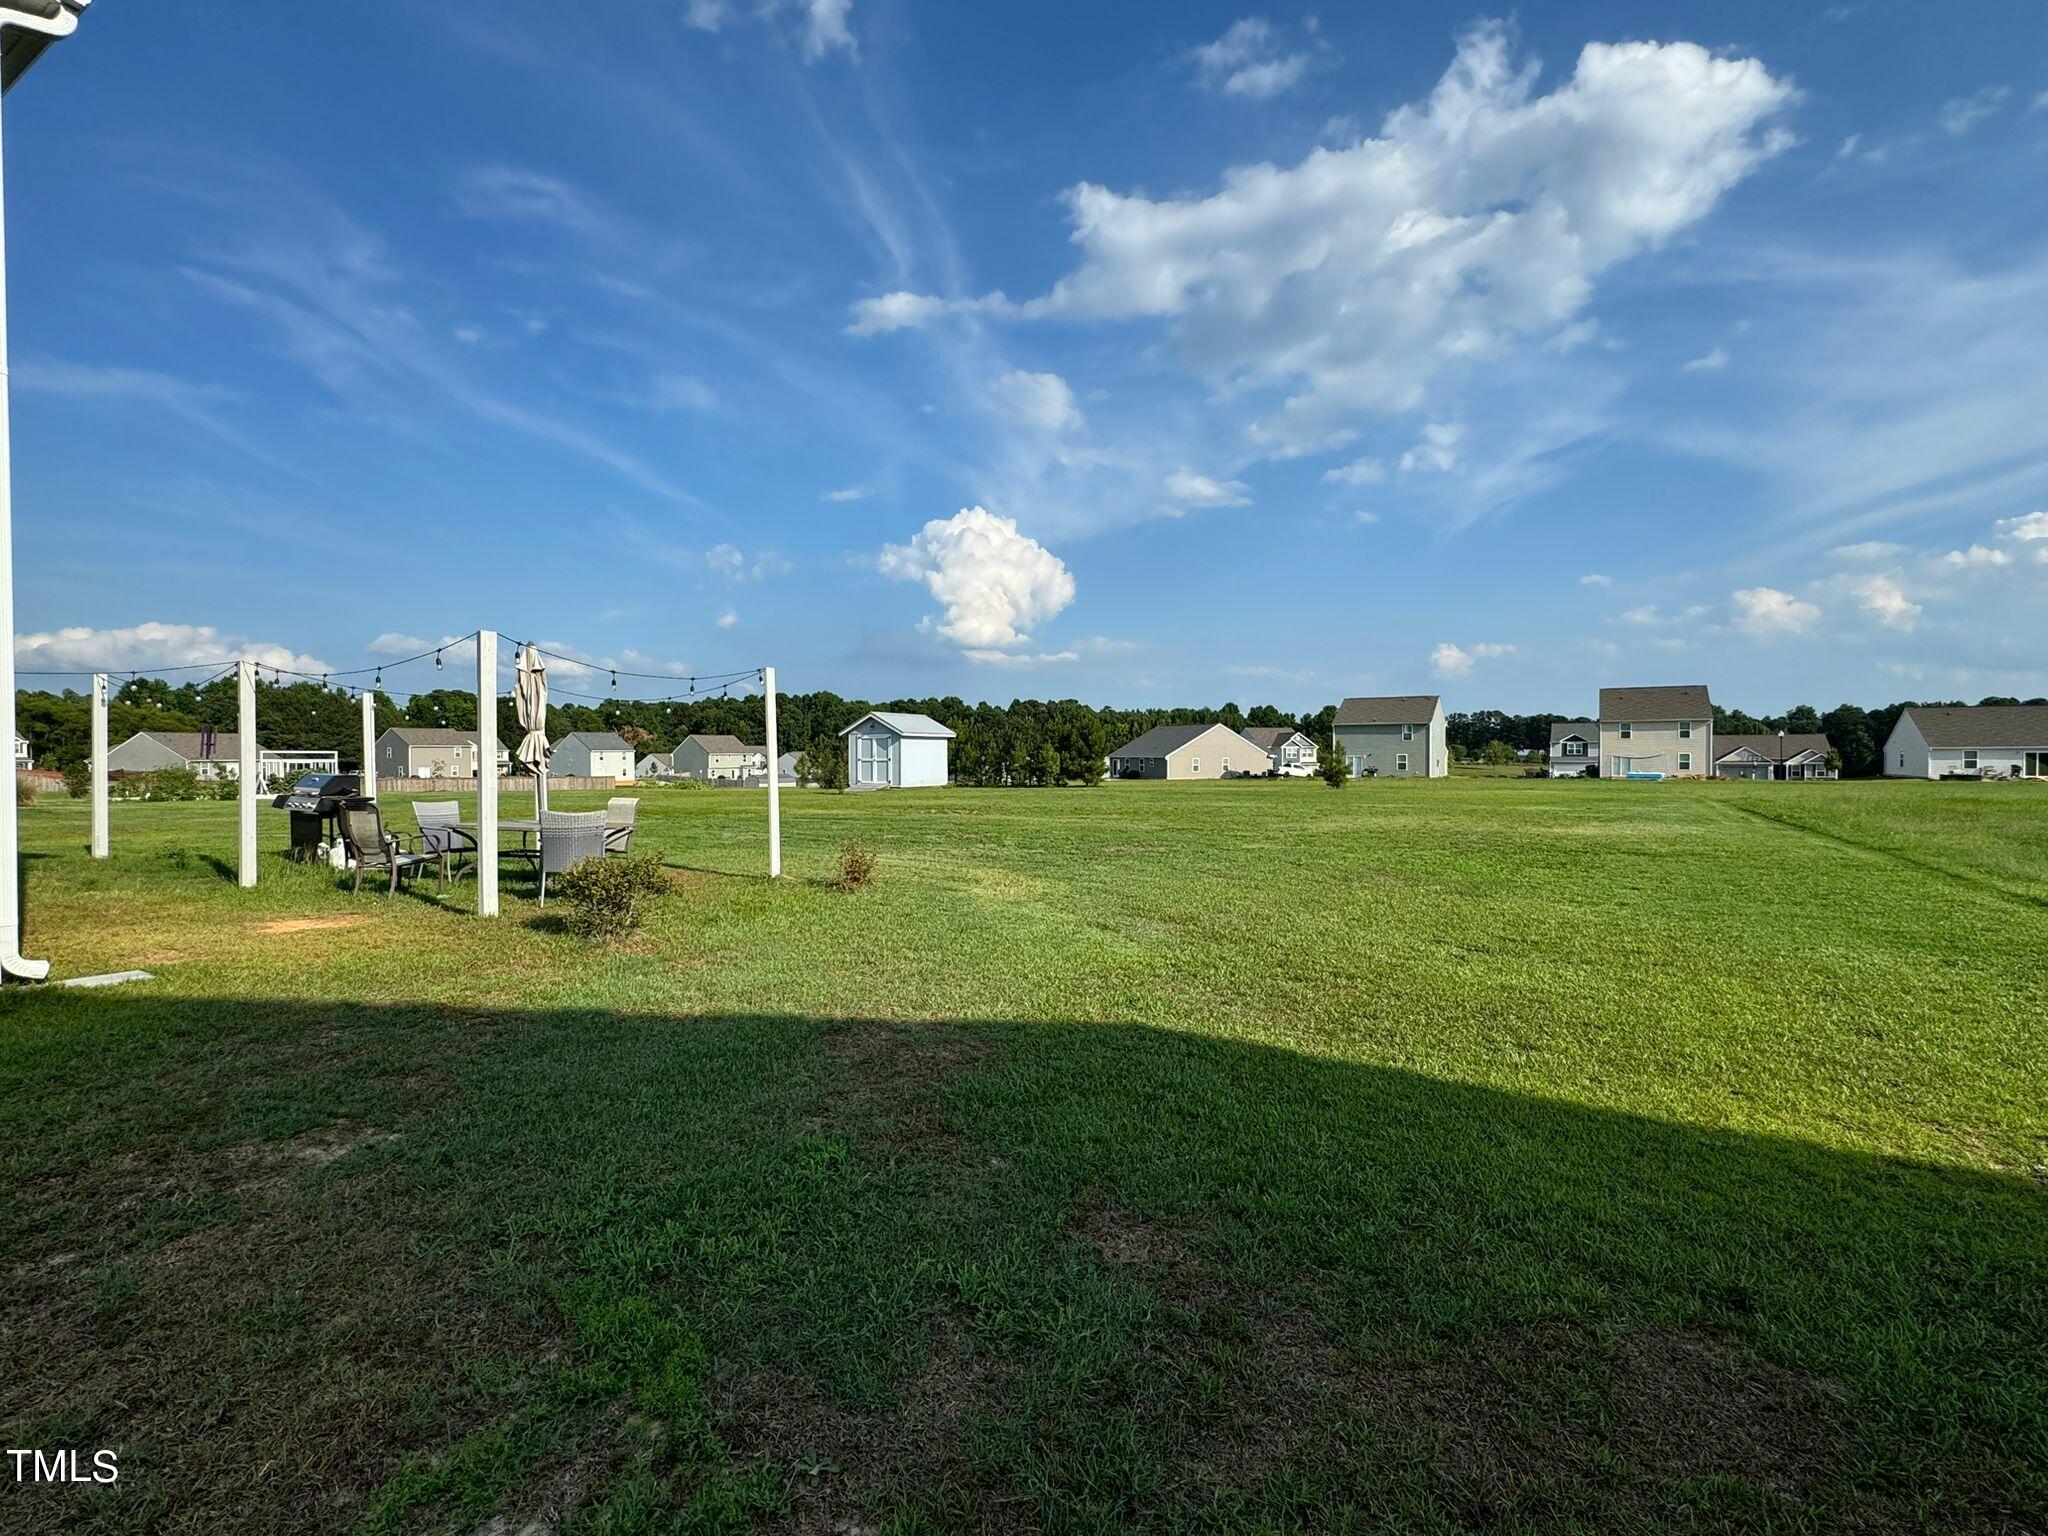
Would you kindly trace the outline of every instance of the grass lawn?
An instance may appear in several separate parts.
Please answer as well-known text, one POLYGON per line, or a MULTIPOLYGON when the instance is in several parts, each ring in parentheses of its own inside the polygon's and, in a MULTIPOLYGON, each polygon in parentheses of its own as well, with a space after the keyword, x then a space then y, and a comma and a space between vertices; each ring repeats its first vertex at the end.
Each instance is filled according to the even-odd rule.
POLYGON ((784 797, 788 879, 767 883, 761 794, 645 790, 639 836, 676 883, 641 934, 589 949, 541 917, 516 883, 497 922, 472 916, 473 892, 351 898, 331 874, 267 862, 259 891, 234 887, 232 806, 116 806, 111 862, 84 857, 85 807, 54 798, 23 812, 31 950, 69 974, 146 966, 154 983, 0 997, 0 1430, 7 1446, 119 1450, 118 1484, 52 1491, 0 1483, 0 1528, 210 1532, 355 1531, 2040 1531, 2048 1478, 2048 800, 2039 785, 1659 785, 1474 777, 1432 782, 1182 784, 784 797), (821 883, 845 837, 880 850, 878 883, 847 895, 821 883))

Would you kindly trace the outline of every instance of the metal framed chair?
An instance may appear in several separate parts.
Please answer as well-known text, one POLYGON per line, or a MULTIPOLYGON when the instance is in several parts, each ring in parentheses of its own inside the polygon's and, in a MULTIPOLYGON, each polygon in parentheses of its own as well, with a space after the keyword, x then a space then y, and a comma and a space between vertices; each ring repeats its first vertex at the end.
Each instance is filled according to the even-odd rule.
POLYGON ((400 835, 386 832, 382 825, 380 809, 373 800, 342 805, 337 816, 345 848, 355 867, 354 893, 359 895, 365 870, 387 870, 390 880, 387 895, 395 894, 402 879, 416 874, 420 868, 441 865, 441 854, 407 849, 400 835))
POLYGON ((473 836, 456 825, 460 818, 460 806, 456 801, 418 801, 412 806, 418 824, 420 850, 437 854, 441 860, 441 876, 444 882, 460 879, 465 858, 474 867, 477 845, 473 836))
POLYGON ((538 863, 540 879, 540 904, 544 907, 548 875, 563 873, 588 859, 601 859, 606 855, 607 831, 604 812, 549 812, 542 812, 538 863))
POLYGON ((610 855, 624 855, 628 852, 640 802, 637 797, 611 797, 604 812, 605 824, 605 854, 610 855))

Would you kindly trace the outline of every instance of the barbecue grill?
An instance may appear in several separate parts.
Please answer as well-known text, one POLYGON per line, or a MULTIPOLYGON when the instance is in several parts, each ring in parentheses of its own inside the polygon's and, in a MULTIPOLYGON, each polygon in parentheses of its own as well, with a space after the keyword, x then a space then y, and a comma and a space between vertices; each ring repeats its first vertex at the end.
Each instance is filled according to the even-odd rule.
POLYGON ((345 773, 329 774, 314 773, 302 776, 289 791, 273 798, 273 807, 290 811, 291 856, 298 860, 311 860, 323 842, 331 842, 339 837, 339 811, 345 803, 358 797, 361 789, 359 775, 345 773))

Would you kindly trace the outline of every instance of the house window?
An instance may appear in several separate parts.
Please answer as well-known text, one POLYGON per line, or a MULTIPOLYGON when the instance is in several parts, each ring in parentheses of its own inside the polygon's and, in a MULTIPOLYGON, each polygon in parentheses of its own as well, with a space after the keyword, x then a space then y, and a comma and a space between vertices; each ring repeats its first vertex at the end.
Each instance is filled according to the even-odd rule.
POLYGON ((1693 733, 1693 723, 1690 721, 1684 721, 1680 723, 1679 736, 1683 739, 1690 739, 1693 733))
POLYGON ((1197 773, 1201 772, 1201 761, 1199 757, 1196 757, 1191 760, 1191 771, 1197 773))
POLYGON ((1628 723, 1622 723, 1619 727, 1619 735, 1621 739, 1627 740, 1632 738, 1632 724, 1628 723))
POLYGON ((1413 724, 1403 725, 1401 738, 1404 742, 1414 740, 1414 728, 1413 724))
POLYGON ((1588 747, 1584 739, 1572 738, 1561 744, 1561 755, 1568 757, 1583 757, 1587 755, 1588 747))
POLYGON ((1692 755, 1688 753, 1679 753, 1678 758, 1678 768, 1682 771, 1689 771, 1692 766, 1692 755))
POLYGON ((1978 766, 1978 751, 1974 749, 1964 749, 1962 766, 1968 770, 1975 770, 1978 766))
POLYGON ((1396 762, 1397 772, 1406 773, 1409 767, 1409 756, 1405 753, 1399 753, 1396 762))
POLYGON ((1228 757, 1223 757, 1220 761, 1220 770, 1223 774, 1227 775, 1230 770, 1230 763, 1228 757))

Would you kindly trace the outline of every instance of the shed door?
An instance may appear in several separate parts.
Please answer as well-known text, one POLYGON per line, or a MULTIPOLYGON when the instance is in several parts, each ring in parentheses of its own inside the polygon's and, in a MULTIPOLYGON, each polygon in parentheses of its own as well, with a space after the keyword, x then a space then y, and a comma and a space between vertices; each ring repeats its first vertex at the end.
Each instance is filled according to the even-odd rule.
POLYGON ((885 785, 894 783, 893 762, 895 739, 889 732, 861 732, 855 739, 855 783, 869 785, 885 785))

